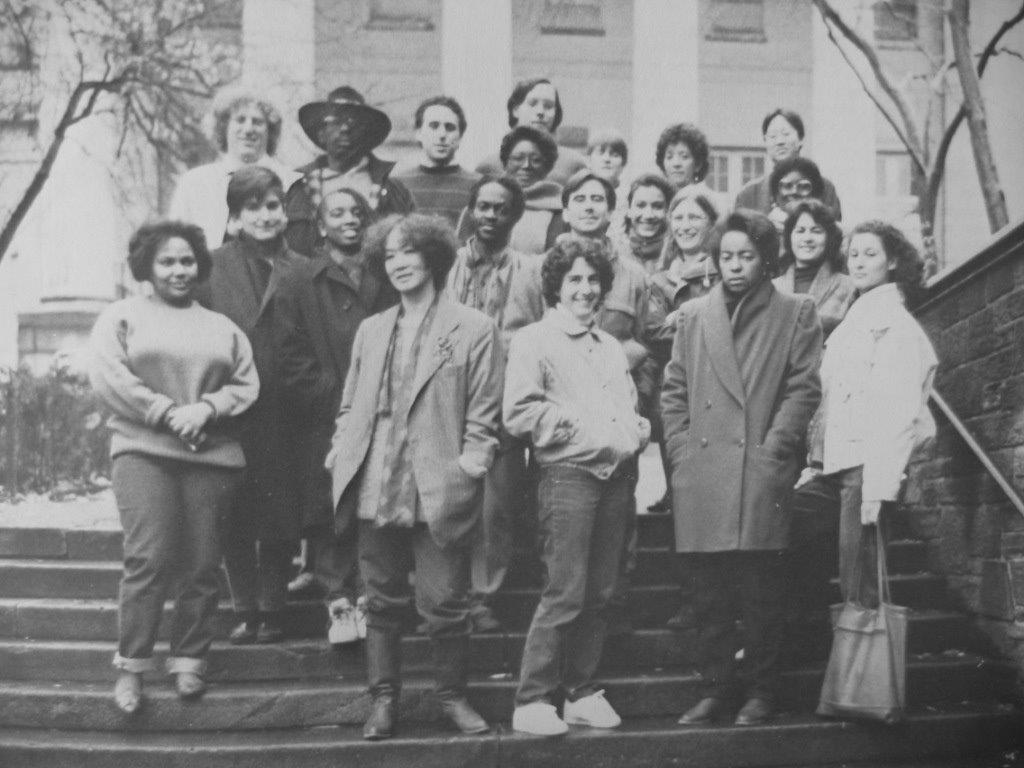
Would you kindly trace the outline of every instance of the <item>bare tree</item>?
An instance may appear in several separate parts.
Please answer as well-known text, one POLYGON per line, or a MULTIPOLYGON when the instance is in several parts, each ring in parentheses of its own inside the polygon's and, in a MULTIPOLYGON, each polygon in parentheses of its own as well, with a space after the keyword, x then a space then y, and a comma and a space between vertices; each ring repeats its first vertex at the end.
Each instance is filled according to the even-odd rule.
MULTIPOLYGON (((934 271, 938 264, 934 240, 935 215, 950 146, 962 123, 968 119, 977 168, 991 228, 995 230, 1006 224, 1008 217, 988 139, 984 104, 979 83, 992 57, 1005 51, 1000 46, 1005 35, 1024 19, 1024 5, 1000 26, 977 56, 970 50, 967 0, 948 0, 944 15, 953 43, 951 60, 930 61, 930 71, 923 75, 928 82, 931 99, 923 114, 916 114, 902 82, 885 69, 876 49, 837 12, 829 0, 812 0, 824 22, 830 38, 858 78, 867 94, 893 129, 910 156, 929 268, 934 271), (954 70, 959 76, 962 103, 950 121, 941 127, 937 140, 931 124, 935 114, 934 101, 949 93, 951 74, 954 70)), ((899 13, 894 6, 890 12, 899 13)))
POLYGON ((234 0, 0 0, 0 28, 16 29, 35 64, 46 61, 49 81, 37 71, 24 80, 20 94, 0 90, 0 111, 31 111, 40 107, 42 87, 67 93, 55 120, 52 134, 42 138, 39 166, 0 229, 0 260, 7 254, 16 233, 48 179, 70 129, 82 120, 106 111, 116 114, 120 129, 118 150, 137 141, 145 142, 164 157, 182 158, 184 148, 202 139, 200 120, 204 102, 220 84, 236 77, 240 57, 236 46, 226 45, 204 33, 205 26, 219 14, 233 13, 239 4, 234 0))

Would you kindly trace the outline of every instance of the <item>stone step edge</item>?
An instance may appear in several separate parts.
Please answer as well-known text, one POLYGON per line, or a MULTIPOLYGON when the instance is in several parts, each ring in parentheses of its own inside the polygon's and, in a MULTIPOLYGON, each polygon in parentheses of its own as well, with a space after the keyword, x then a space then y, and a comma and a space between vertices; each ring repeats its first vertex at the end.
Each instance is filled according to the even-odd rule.
POLYGON ((765 726, 743 728, 731 725, 681 728, 668 718, 627 721, 618 729, 605 732, 574 727, 564 739, 549 739, 516 733, 499 723, 483 736, 454 736, 429 725, 408 725, 393 740, 373 743, 362 740, 357 726, 234 733, 147 732, 133 734, 131 739, 108 731, 45 731, 19 728, 0 731, 0 755, 39 756, 57 762, 57 754, 66 757, 59 764, 80 766, 79 760, 91 759, 88 765, 129 765, 128 759, 179 766, 182 752, 187 750, 189 765, 252 766, 259 757, 267 758, 265 765, 334 765, 344 757, 375 765, 425 765, 423 758, 441 752, 429 765, 471 764, 480 768, 510 764, 507 759, 564 756, 559 765, 586 765, 596 751, 607 755, 609 749, 638 755, 645 747, 651 752, 648 764, 663 765, 666 755, 699 759, 704 768, 716 768, 737 764, 729 746, 749 751, 761 745, 771 747, 772 765, 850 765, 893 765, 887 760, 917 760, 997 753, 1020 745, 1020 736, 1011 736, 1020 715, 1003 706, 948 707, 940 711, 912 711, 898 728, 819 719, 806 715, 782 717, 765 726), (962 737, 984 727, 1001 739, 999 743, 965 744, 962 737), (456 755, 472 756, 473 762, 458 762, 456 755))

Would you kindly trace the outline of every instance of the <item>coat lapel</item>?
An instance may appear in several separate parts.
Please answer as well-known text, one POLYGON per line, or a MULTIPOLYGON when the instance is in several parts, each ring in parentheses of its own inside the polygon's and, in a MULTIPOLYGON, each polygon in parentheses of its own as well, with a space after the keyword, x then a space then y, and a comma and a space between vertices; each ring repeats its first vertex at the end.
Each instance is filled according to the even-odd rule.
POLYGON ((724 299, 724 290, 720 284, 712 289, 708 296, 708 308, 702 323, 704 340, 713 369, 725 388, 741 405, 745 403, 745 395, 741 376, 735 353, 732 327, 724 299))
POLYGON ((430 331, 423 339, 420 359, 417 364, 416 375, 410 400, 410 410, 427 382, 448 358, 441 350, 448 350, 449 355, 455 342, 449 338, 458 325, 454 305, 448 297, 443 294, 439 297, 435 316, 430 331))
POLYGON ((809 294, 814 300, 817 307, 821 307, 824 301, 837 287, 838 283, 832 280, 834 272, 826 259, 821 265, 817 271, 809 289, 809 294))
MULTIPOLYGON (((367 380, 373 383, 373 393, 379 393, 384 385, 385 368, 388 347, 398 319, 398 309, 397 305, 380 314, 381 322, 380 332, 374 339, 364 339, 360 366, 366 370, 367 380)), ((370 407, 376 409, 376 399, 370 407)), ((360 375, 361 379, 363 374, 361 369, 360 375)))

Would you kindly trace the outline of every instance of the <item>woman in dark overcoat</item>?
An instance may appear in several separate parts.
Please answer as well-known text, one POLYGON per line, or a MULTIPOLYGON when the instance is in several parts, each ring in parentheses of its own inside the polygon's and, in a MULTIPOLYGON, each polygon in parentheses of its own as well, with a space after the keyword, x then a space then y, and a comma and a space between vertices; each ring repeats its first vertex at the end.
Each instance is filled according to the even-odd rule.
POLYGON ((209 281, 199 289, 199 303, 230 318, 245 332, 250 341, 261 384, 260 398, 239 422, 239 437, 247 461, 247 470, 223 530, 224 553, 238 625, 230 633, 231 643, 275 642, 284 637, 280 614, 284 607, 290 561, 298 540, 299 528, 296 512, 295 429, 291 422, 291 409, 283 394, 273 335, 273 314, 282 275, 305 260, 287 248, 283 236, 285 225, 282 182, 272 171, 256 166, 239 169, 229 182, 227 195, 230 217, 239 225, 238 237, 212 253, 213 266, 209 281))
POLYGON ((353 637, 349 612, 357 607, 359 596, 355 539, 341 541, 334 535, 330 477, 323 465, 329 448, 357 328, 364 319, 397 303, 397 294, 376 264, 366 262, 362 249, 363 235, 375 216, 366 199, 353 189, 343 188, 325 195, 318 214, 322 243, 314 257, 285 276, 278 295, 275 316, 275 331, 283 389, 290 405, 292 418, 302 439, 298 449, 299 506, 302 530, 308 541, 314 579, 325 590, 331 624, 344 623, 328 634, 336 643, 358 639, 359 624, 353 637))
POLYGON ((706 296, 681 306, 671 358, 666 370, 661 402, 666 445, 671 461, 676 550, 687 555, 687 565, 695 580, 695 616, 698 627, 698 662, 703 678, 703 699, 680 719, 681 724, 705 723, 723 714, 735 686, 734 651, 745 648, 744 669, 747 701, 736 720, 738 725, 760 722, 770 717, 776 692, 777 666, 782 627, 782 602, 785 583, 782 554, 788 544, 788 498, 802 463, 807 426, 820 399, 821 330, 812 299, 781 294, 770 282, 778 260, 778 236, 765 215, 740 209, 726 218, 710 248, 722 281, 706 296), (745 625, 742 646, 735 642, 735 620, 741 616, 745 625))

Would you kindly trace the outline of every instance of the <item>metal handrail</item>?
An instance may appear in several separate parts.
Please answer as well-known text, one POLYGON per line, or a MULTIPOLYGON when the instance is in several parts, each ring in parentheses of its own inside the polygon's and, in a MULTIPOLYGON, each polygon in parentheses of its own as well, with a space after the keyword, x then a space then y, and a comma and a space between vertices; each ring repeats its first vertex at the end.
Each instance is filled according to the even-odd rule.
POLYGON ((970 432, 967 427, 955 413, 951 407, 934 389, 931 394, 931 400, 953 426, 990 475, 994 478, 997 484, 1019 513, 1024 517, 1024 501, 1013 485, 996 465, 986 451, 970 432))

